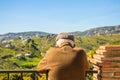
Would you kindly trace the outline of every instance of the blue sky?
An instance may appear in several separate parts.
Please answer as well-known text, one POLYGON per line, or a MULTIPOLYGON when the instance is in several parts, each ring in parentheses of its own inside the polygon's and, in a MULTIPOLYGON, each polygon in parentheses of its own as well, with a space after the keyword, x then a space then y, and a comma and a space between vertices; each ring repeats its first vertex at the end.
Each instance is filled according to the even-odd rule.
POLYGON ((0 34, 2 34, 10 32, 15 32, 34 31, 40 31, 52 33, 66 32, 81 31, 87 30, 91 28, 103 26, 107 26, 120 25, 120 0, 0 0, 0 34))

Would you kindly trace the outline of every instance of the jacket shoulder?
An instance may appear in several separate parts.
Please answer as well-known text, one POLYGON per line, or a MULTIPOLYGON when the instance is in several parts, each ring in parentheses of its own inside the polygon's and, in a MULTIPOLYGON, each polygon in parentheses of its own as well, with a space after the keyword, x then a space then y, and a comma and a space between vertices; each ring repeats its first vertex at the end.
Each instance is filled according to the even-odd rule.
POLYGON ((86 54, 85 50, 82 48, 73 48, 73 51, 78 52, 76 53, 86 54))
POLYGON ((52 47, 48 49, 47 53, 52 52, 60 51, 60 49, 55 47, 52 47))
POLYGON ((73 50, 80 51, 84 51, 84 49, 75 47, 74 49, 73 47, 73 50))

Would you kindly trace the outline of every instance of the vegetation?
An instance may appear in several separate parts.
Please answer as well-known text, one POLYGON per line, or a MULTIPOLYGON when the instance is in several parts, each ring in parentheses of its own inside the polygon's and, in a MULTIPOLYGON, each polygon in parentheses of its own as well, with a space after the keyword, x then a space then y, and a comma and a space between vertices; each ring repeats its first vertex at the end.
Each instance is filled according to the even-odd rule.
MULTIPOLYGON (((38 63, 42 58, 45 54, 47 50, 51 47, 54 47, 55 45, 55 35, 47 35, 49 36, 37 37, 33 37, 24 39, 22 38, 16 39, 11 41, 3 42, 0 43, 0 69, 9 69, 13 70, 14 68, 14 70, 19 69, 19 70, 24 69, 36 69, 36 67, 38 63)), ((87 36, 81 37, 77 36, 75 37, 76 45, 77 47, 81 47, 84 48, 89 58, 91 58, 94 53, 94 52, 99 46, 104 45, 120 45, 120 37, 119 39, 120 34, 105 34, 107 35, 91 36, 87 36)), ((15 77, 14 75, 13 77, 15 77)), ((18 75, 17 77, 19 77, 18 75)), ((45 78, 44 76, 43 78, 45 78)))

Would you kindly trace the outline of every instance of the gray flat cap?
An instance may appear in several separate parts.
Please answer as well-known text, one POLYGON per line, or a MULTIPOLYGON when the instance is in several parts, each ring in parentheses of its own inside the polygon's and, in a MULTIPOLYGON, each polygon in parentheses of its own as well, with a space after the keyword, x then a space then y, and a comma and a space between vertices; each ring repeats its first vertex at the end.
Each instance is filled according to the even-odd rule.
POLYGON ((74 36, 71 34, 65 32, 61 32, 63 33, 58 34, 56 38, 56 42, 57 41, 60 39, 68 39, 74 41, 74 36))

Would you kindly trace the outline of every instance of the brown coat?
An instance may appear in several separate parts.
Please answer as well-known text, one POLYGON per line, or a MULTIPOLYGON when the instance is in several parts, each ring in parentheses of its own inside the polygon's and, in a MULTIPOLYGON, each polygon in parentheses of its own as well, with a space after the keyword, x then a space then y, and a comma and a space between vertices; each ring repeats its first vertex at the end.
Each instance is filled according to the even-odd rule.
POLYGON ((88 70, 88 64, 86 55, 84 51, 84 50, 77 48, 72 48, 69 46, 64 46, 61 48, 50 48, 47 52, 45 56, 40 62, 37 67, 38 71, 40 71, 42 73, 46 73, 47 69, 49 71, 48 76, 49 74, 48 80, 85 80, 85 71, 88 70))

